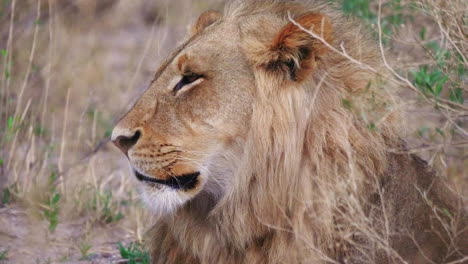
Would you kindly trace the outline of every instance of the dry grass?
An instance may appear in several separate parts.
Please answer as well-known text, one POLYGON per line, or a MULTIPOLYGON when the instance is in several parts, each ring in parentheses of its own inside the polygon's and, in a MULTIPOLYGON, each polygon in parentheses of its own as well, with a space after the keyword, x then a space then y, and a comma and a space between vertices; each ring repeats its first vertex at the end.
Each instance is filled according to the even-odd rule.
MULTIPOLYGON (((134 180, 127 162, 108 141, 109 132, 115 122, 133 103, 149 81, 158 64, 182 38, 187 26, 201 11, 219 6, 219 0, 182 1, 58 0, 0 0, 0 72, 0 181, 2 204, 0 211, 0 261, 3 252, 12 263, 75 261, 82 259, 107 262, 120 259, 117 242, 141 241, 143 233, 151 223, 149 216, 141 207, 132 184, 134 180)), ((381 50, 400 85, 408 120, 407 137, 410 147, 407 151, 419 153, 442 171, 467 198, 468 190, 468 104, 460 99, 468 97, 467 78, 468 70, 467 5, 465 0, 367 1, 343 1, 338 3, 365 3, 357 6, 342 6, 346 11, 359 15, 373 27, 381 44, 381 50), (435 89, 440 83, 440 91, 435 89)))
POLYGON ((86 255, 95 260, 119 258, 117 242, 141 241, 143 233, 150 223, 136 196, 131 173, 126 160, 108 143, 108 136, 115 122, 134 101, 149 81, 158 64, 182 37, 188 24, 207 6, 206 1, 193 2, 189 5, 183 1, 57 1, 51 0, 33 1, 1 1, 0 48, 2 52, 0 68, 1 102, 1 173, 0 184, 4 198, 1 210, 0 251, 8 250, 7 257, 13 262, 29 262, 32 257, 40 263, 61 260, 76 261, 86 255))

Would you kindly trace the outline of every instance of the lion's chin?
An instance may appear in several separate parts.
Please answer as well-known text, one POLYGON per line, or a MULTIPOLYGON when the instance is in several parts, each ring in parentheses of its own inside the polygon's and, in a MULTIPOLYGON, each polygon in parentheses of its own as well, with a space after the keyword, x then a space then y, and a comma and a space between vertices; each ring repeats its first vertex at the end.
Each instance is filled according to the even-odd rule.
POLYGON ((181 175, 164 181, 156 180, 145 175, 135 170, 135 177, 140 181, 139 193, 144 204, 151 212, 157 216, 161 216, 173 214, 175 211, 197 195, 202 189, 206 180, 204 176, 199 172, 181 175))
POLYGON ((196 194, 192 192, 186 192, 166 186, 159 185, 157 186, 151 186, 143 183, 140 187, 140 195, 143 202, 146 207, 153 213, 160 216, 168 215, 173 213, 184 204, 194 197, 196 194))

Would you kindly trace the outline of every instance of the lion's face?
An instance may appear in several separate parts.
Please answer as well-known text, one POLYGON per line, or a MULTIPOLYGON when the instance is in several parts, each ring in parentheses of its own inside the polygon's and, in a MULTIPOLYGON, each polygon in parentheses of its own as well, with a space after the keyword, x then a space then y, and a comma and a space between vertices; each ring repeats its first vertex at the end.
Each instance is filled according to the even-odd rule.
POLYGON ((220 195, 230 174, 223 170, 223 159, 234 140, 239 140, 245 133, 250 116, 254 86, 253 76, 249 69, 247 62, 238 45, 239 34, 235 27, 222 24, 195 35, 161 67, 154 81, 133 107, 113 130, 112 139, 127 156, 141 185, 143 199, 149 207, 159 212, 170 211, 192 198, 204 190, 215 195, 220 195))

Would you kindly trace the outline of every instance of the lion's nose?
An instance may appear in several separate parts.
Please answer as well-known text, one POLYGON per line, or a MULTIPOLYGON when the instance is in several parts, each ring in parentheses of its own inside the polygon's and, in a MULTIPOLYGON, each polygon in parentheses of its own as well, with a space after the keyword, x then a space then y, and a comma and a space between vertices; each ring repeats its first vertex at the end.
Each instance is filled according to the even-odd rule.
POLYGON ((128 154, 129 149, 133 147, 137 142, 141 136, 141 132, 138 130, 133 133, 133 135, 113 135, 112 137, 112 141, 125 155, 129 155, 128 154))

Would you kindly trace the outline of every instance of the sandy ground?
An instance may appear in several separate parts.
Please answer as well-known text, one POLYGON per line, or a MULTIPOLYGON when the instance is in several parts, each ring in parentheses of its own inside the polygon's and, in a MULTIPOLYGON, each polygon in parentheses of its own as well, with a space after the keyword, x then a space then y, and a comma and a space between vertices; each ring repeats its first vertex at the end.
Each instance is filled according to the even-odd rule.
POLYGON ((104 226, 94 226, 90 232, 88 243, 93 245, 91 250, 89 251, 90 257, 84 260, 80 252, 80 245, 76 242, 82 240, 83 234, 83 230, 89 229, 88 223, 86 217, 59 224, 53 235, 49 234, 48 223, 44 220, 32 219, 24 209, 16 206, 9 207, 0 209, 0 239, 2 242, 1 250, 8 249, 8 260, 0 263, 110 263, 114 263, 122 260, 118 248, 118 243, 124 243, 130 241, 130 237, 128 233, 120 227, 120 223, 104 226))

